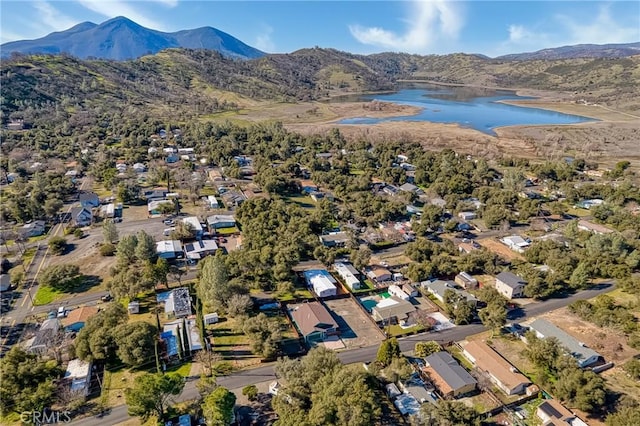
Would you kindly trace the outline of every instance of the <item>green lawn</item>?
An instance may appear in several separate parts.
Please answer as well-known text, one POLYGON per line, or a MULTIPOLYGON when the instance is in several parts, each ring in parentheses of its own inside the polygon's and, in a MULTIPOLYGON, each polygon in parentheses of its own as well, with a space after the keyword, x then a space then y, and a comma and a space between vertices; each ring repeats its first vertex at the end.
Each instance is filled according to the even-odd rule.
MULTIPOLYGON (((183 377, 189 377, 191 369, 192 363, 190 362, 186 362, 179 365, 175 365, 168 368, 167 367, 167 372, 172 372, 177 373, 183 377)), ((150 372, 155 372, 155 366, 153 366, 153 371, 150 372)))
POLYGON ((223 228, 219 228, 215 230, 216 235, 231 235, 235 234, 239 232, 239 230, 238 228, 234 226, 234 227, 223 228))
POLYGON ((290 196, 284 197, 284 198, 286 202, 292 202, 297 204, 306 209, 314 209, 316 204, 310 196, 302 195, 292 195, 294 196, 290 196))
POLYGON ((296 288, 294 293, 287 293, 283 295, 277 295, 276 298, 278 301, 283 302, 291 301, 297 299, 313 299, 313 296, 310 290, 304 289, 296 288))
POLYGON ((424 326, 420 325, 416 325, 412 327, 408 328, 403 328, 398 325, 392 325, 385 328, 391 336, 396 337, 405 335, 413 333, 417 333, 424 330, 424 326))
POLYGON ((363 280, 365 281, 361 281, 361 285, 359 289, 357 290, 351 290, 352 293, 356 294, 368 292, 374 289, 374 284, 368 279, 363 280))
POLYGON ((37 291, 33 300, 34 306, 46 305, 64 297, 65 293, 47 286, 40 286, 37 291))

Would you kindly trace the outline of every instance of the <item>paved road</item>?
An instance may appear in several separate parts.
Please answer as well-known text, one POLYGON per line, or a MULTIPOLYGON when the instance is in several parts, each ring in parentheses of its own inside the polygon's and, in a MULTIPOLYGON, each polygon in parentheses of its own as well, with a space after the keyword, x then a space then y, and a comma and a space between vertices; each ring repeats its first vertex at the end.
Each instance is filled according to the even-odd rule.
MULTIPOLYGON (((603 284, 594 288, 560 299, 554 299, 525 306, 522 310, 514 313, 511 320, 523 321, 542 314, 565 306, 577 300, 589 299, 610 291, 615 287, 611 284, 603 284)), ((443 343, 463 340, 467 337, 487 330, 480 324, 470 324, 456 327, 438 332, 423 333, 398 339, 400 348, 404 354, 411 354, 417 341, 433 340, 443 343)), ((274 368, 275 362, 257 368, 240 371, 231 375, 218 378, 217 383, 221 386, 231 389, 238 389, 248 385, 254 384, 276 379, 274 368)), ((125 404, 112 408, 110 413, 100 418, 91 417, 75 421, 70 424, 80 426, 90 426, 113 425, 126 421, 128 417, 125 404)), ((366 347, 348 350, 338 353, 338 357, 345 364, 372 362, 377 355, 378 345, 366 347)), ((182 394, 177 398, 177 402, 195 399, 199 395, 194 380, 187 382, 182 394)))

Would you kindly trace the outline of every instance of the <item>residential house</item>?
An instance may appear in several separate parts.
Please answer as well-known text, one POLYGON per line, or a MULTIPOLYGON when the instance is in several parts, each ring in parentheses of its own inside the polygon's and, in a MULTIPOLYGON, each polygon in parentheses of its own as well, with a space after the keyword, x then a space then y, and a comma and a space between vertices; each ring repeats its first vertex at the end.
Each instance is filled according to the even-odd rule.
POLYGON ((458 212, 458 217, 463 220, 466 221, 472 220, 476 218, 477 217, 477 213, 468 211, 458 212))
POLYGON ((469 393, 476 389, 477 381, 447 352, 443 351, 432 354, 425 358, 426 366, 422 369, 431 379, 434 385, 444 397, 455 397, 469 393))
POLYGON ((146 171, 146 167, 144 164, 140 163, 135 163, 132 167, 133 171, 137 173, 142 173, 146 171))
POLYGON ((409 183, 405 183, 398 188, 400 191, 413 193, 418 194, 422 193, 423 191, 417 186, 413 184, 409 183))
POLYGON ((440 302, 445 303, 447 291, 451 291, 458 294, 463 297, 469 302, 473 303, 474 305, 477 304, 477 298, 473 295, 463 290, 458 289, 454 281, 435 280, 431 282, 428 281, 422 282, 422 286, 430 293, 436 297, 440 302))
POLYGON ((581 369, 595 363, 601 358, 601 354, 586 346, 586 345, 545 319, 535 319, 529 326, 536 334, 538 338, 543 338, 554 337, 559 340, 560 345, 566 349, 568 353, 572 355, 576 360, 581 369))
POLYGON ((337 293, 336 280, 327 270, 321 269, 307 270, 303 273, 308 287, 312 288, 318 297, 326 297, 335 296, 337 293))
POLYGON ((213 182, 220 181, 224 181, 224 177, 219 169, 211 169, 213 170, 209 170, 208 175, 209 180, 213 182))
POLYGON ((387 185, 381 190, 386 194, 392 196, 393 196, 397 195, 400 189, 398 187, 391 185, 387 185))
POLYGON ((30 223, 25 224, 19 228, 18 232, 22 237, 26 238, 39 236, 45 234, 46 225, 45 221, 41 220, 35 220, 30 223))
POLYGON ((345 283, 351 290, 357 290, 361 287, 360 274, 351 264, 339 262, 333 264, 335 270, 345 283))
POLYGON ((61 323, 67 331, 72 331, 77 332, 81 330, 84 326, 87 320, 95 315, 99 312, 98 308, 91 306, 84 306, 71 310, 65 317, 60 320, 61 323))
POLYGON ((100 216, 104 218, 113 218, 115 215, 115 204, 113 203, 108 203, 110 204, 102 205, 100 208, 100 216))
POLYGON ((179 155, 175 153, 170 153, 172 154, 168 154, 165 158, 165 162, 168 164, 172 164, 177 162, 180 160, 180 156, 179 155))
POLYGON ((391 281, 393 277, 392 273, 386 268, 381 266, 372 266, 369 271, 366 272, 366 276, 377 283, 381 283, 391 281))
POLYGON ((401 286, 402 291, 407 294, 411 297, 416 297, 420 296, 418 291, 415 287, 410 284, 406 283, 401 286))
POLYGON ((160 215, 163 210, 162 210, 160 206, 165 205, 169 205, 173 207, 173 203, 169 200, 162 198, 164 199, 157 199, 148 201, 147 208, 149 217, 160 215))
POLYGON ((217 209, 219 208, 219 204, 218 201, 215 196, 211 195, 210 195, 205 198, 207 207, 211 209, 217 209))
POLYGON ((470 341, 463 348, 463 355, 479 370, 487 374, 492 382, 508 395, 513 395, 525 393, 526 388, 531 382, 512 365, 492 348, 482 341, 470 341))
POLYGON ((178 240, 164 240, 156 242, 156 250, 158 257, 169 260, 178 258, 182 258, 184 255, 182 243, 178 240))
POLYGON ((320 302, 314 301, 315 302, 304 303, 296 305, 290 305, 287 310, 300 333, 307 343, 313 343, 323 341, 329 335, 333 335, 338 333, 339 326, 328 310, 320 302))
POLYGON ((479 286, 478 280, 466 272, 463 271, 456 275, 454 279, 454 282, 459 285, 465 289, 475 289, 479 286))
POLYGON ((149 202, 149 201, 158 200, 166 200, 167 195, 169 191, 162 189, 155 189, 153 190, 145 191, 144 196, 145 199, 149 202))
POLYGON ((186 224, 190 225, 191 228, 194 234, 196 239, 201 239, 204 231, 199 219, 195 216, 190 216, 182 219, 182 222, 186 224))
POLYGON ((574 207, 577 208, 581 208, 589 210, 591 207, 598 206, 602 205, 605 202, 601 199, 586 199, 588 200, 583 200, 577 203, 574 207))
POLYGON ((188 353, 203 349, 195 319, 189 319, 187 320, 177 320, 165 323, 160 337, 165 343, 168 356, 175 356, 179 354, 178 344, 181 340, 184 350, 188 353), (186 327, 187 331, 186 335, 187 339, 184 339, 185 334, 182 328, 186 327))
POLYGON ((212 229, 232 228, 236 226, 236 221, 234 215, 214 215, 207 217, 207 221, 209 228, 212 229))
POLYGON ((508 299, 512 299, 524 296, 524 290, 527 283, 524 279, 508 271, 500 272, 496 277, 496 282, 495 287, 497 291, 508 299))
POLYGON ((344 247, 351 239, 350 234, 340 231, 342 232, 333 232, 328 234, 322 235, 319 237, 322 244, 326 247, 344 247))
POLYGON ((70 213, 72 222, 77 226, 82 227, 91 225, 93 218, 92 211, 85 207, 76 207, 72 208, 70 213))
POLYGON ((231 190, 224 192, 221 196, 225 205, 229 208, 233 207, 237 207, 241 205, 247 199, 245 195, 240 192, 236 190, 231 190))
POLYGON ((34 354, 42 355, 46 353, 47 350, 55 344, 57 339, 55 338, 61 328, 61 324, 59 318, 52 318, 46 320, 41 324, 34 337, 28 340, 25 344, 25 348, 27 352, 34 354))
POLYGON ((614 230, 606 226, 589 221, 585 220, 579 220, 577 225, 578 229, 596 234, 600 235, 609 234, 614 232, 614 230))
POLYGON ((553 399, 548 399, 538 406, 536 410, 536 415, 541 421, 543 426, 548 426, 552 425, 556 426, 565 425, 578 426, 587 425, 585 423, 566 408, 557 400, 553 399))
POLYGON ((397 285, 393 284, 388 287, 388 293, 393 296, 395 296, 402 300, 408 301, 411 297, 406 293, 397 285))
POLYGON ((165 302, 165 312, 168 318, 173 319, 182 318, 192 314, 191 304, 191 297, 188 288, 182 287, 181 288, 177 288, 171 291, 165 302))
POLYGON ((402 415, 409 416, 419 415, 420 411, 420 403, 414 396, 407 392, 408 393, 403 393, 396 397, 397 398, 393 401, 394 405, 402 415))
POLYGON ((195 260, 199 260, 205 257, 210 255, 214 255, 219 248, 216 242, 212 240, 198 240, 191 243, 184 244, 184 251, 187 259, 195 260))
POLYGON ((306 179, 299 181, 299 184, 301 191, 307 194, 310 194, 319 190, 319 188, 313 181, 306 179))
POLYGON ((530 242, 517 235, 513 235, 500 239, 501 242, 510 248, 510 249, 519 253, 523 253, 526 248, 530 246, 530 242))
POLYGON ((7 129, 13 131, 23 130, 24 128, 24 121, 21 119, 17 120, 11 120, 7 125, 7 129))
POLYGON ((85 397, 89 396, 91 380, 91 371, 92 363, 80 360, 81 359, 72 359, 68 364, 64 376, 64 380, 69 384, 69 388, 72 393, 85 397))
POLYGON ((416 307, 408 301, 400 299, 395 296, 390 296, 392 297, 382 299, 371 311, 373 317, 375 321, 384 323, 385 325, 390 324, 398 324, 402 325, 406 324, 411 314, 416 311, 416 307))
POLYGON ((82 207, 84 207, 90 210, 90 209, 98 207, 100 205, 100 201, 98 195, 93 192, 83 192, 79 194, 79 201, 82 207))

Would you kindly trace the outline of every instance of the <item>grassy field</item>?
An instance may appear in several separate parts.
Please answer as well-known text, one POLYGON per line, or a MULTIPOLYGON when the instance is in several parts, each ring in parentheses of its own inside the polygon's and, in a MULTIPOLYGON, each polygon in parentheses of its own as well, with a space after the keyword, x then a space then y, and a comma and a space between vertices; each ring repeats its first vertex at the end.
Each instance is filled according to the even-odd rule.
POLYGON ((37 291, 33 300, 34 306, 39 306, 46 305, 64 297, 67 294, 55 289, 48 286, 40 286, 37 291))
POLYGON ((311 209, 315 208, 316 204, 310 196, 296 195, 284 197, 284 201, 298 204, 301 207, 307 209, 311 209))
POLYGON ((277 295, 276 298, 279 302, 286 302, 299 299, 311 299, 314 297, 309 289, 296 288, 294 293, 288 293, 281 295, 277 295))
POLYGON ((418 333, 424 330, 424 326, 420 325, 416 325, 408 328, 403 328, 398 325, 392 325, 385 328, 390 335, 394 337, 397 337, 413 333, 418 333))

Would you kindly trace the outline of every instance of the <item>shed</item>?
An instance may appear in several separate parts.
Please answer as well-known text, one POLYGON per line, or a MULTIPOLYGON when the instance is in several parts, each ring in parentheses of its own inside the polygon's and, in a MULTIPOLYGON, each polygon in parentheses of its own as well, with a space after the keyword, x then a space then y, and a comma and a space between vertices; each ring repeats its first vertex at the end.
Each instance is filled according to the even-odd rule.
POLYGON ((130 314, 139 314, 140 304, 138 301, 131 301, 133 302, 129 302, 127 307, 129 315, 130 314))
POLYGON ((204 324, 207 325, 218 323, 219 319, 218 313, 216 312, 217 313, 212 313, 204 315, 204 324))

